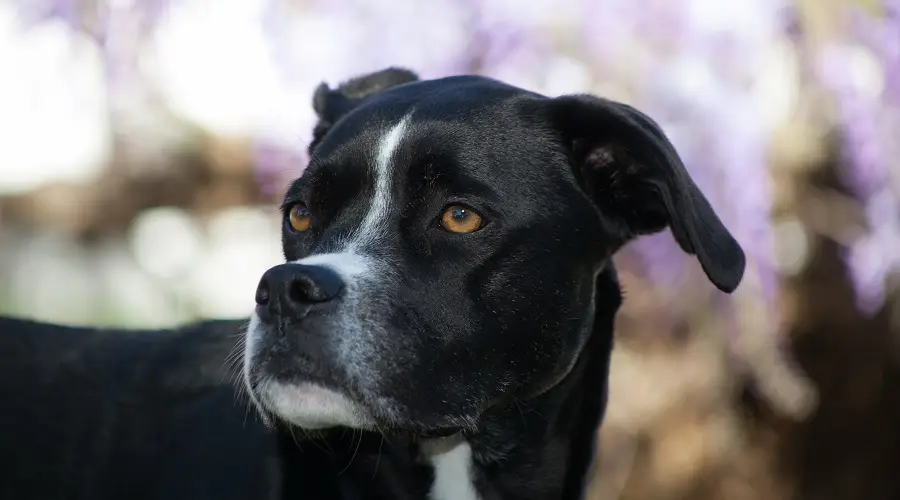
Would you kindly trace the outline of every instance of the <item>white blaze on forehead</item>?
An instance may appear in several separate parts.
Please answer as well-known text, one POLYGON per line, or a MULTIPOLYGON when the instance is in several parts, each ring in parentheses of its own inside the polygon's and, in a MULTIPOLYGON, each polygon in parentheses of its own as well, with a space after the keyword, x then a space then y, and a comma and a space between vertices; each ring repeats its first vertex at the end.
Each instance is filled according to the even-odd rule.
POLYGON ((361 278, 370 277, 378 266, 377 262, 365 254, 363 247, 373 241, 384 227, 391 205, 392 184, 395 154, 406 133, 410 116, 407 115, 386 131, 378 142, 373 170, 375 184, 370 206, 359 226, 351 234, 350 238, 336 252, 314 255, 292 262, 298 264, 320 266, 328 268, 339 275, 349 287, 361 278))
POLYGON ((350 241, 348 250, 353 250, 356 246, 371 241, 382 228, 390 207, 392 188, 392 174, 395 163, 394 159, 395 153, 401 143, 406 131, 410 116, 406 115, 403 119, 384 134, 379 142, 374 167, 374 174, 375 182, 374 193, 369 210, 350 241))

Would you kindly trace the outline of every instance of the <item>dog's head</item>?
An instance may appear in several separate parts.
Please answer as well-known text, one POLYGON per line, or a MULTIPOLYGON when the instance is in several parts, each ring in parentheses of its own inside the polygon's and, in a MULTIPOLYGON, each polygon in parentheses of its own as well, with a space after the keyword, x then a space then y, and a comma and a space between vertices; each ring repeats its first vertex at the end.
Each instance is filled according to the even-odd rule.
POLYGON ((745 264, 743 252, 689 176, 671 143, 651 119, 628 105, 584 95, 549 98, 483 77, 464 76, 422 81, 406 70, 389 69, 330 88, 323 84, 313 96, 319 120, 310 148, 311 162, 284 197, 283 249, 287 262, 264 273, 255 297, 258 305, 246 335, 245 376, 254 398, 266 411, 301 427, 397 428, 422 432, 445 432, 472 426, 484 411, 511 397, 527 397, 549 390, 571 370, 592 330, 595 304, 610 298, 596 296, 594 283, 616 250, 634 237, 670 228, 682 250, 696 256, 713 285, 729 293, 740 283, 745 264))

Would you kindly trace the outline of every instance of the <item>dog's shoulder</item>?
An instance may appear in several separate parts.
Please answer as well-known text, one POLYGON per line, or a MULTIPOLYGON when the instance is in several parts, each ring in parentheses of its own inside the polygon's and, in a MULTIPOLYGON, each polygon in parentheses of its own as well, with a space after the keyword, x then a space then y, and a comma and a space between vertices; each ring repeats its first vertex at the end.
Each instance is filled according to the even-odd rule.
POLYGON ((16 498, 261 498, 278 488, 278 463, 274 440, 243 399, 237 365, 232 368, 229 356, 239 356, 243 321, 209 321, 166 330, 103 329, 55 325, 25 319, 0 318, 0 400, 5 408, 0 414, 0 440, 18 452, 14 460, 0 468, 0 483, 16 498), (222 480, 209 482, 214 475, 222 480))

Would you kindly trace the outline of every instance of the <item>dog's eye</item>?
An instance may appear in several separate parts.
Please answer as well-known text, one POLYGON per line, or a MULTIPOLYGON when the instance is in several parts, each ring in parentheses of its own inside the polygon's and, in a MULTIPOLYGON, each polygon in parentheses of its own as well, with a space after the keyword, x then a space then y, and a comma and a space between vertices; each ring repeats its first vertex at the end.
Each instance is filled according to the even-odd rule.
POLYGON ((466 207, 458 205, 453 205, 446 208, 443 213, 441 219, 441 224, 444 229, 450 232, 457 233, 471 233, 479 230, 482 226, 483 220, 481 216, 472 210, 466 207))
POLYGON ((299 232, 303 232, 309 229, 311 223, 309 210, 307 208, 304 204, 298 203, 290 208, 288 215, 289 222, 293 230, 299 232))

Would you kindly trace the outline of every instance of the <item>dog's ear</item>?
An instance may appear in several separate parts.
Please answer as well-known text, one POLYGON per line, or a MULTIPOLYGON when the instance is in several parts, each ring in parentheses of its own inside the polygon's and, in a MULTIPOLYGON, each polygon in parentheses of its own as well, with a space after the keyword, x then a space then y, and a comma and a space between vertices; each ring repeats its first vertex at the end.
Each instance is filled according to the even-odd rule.
POLYGON ((318 119, 313 132, 313 137, 308 147, 308 151, 310 155, 334 123, 368 97, 387 88, 419 80, 414 72, 401 68, 390 67, 373 73, 356 77, 340 84, 336 89, 332 89, 324 82, 319 85, 314 92, 312 105, 318 119))
POLYGON ((639 235, 659 232, 669 226, 681 249, 688 253, 696 255, 706 275, 720 290, 730 293, 740 284, 745 268, 745 256, 741 247, 721 222, 708 201, 690 177, 674 147, 656 123, 648 116, 628 105, 587 95, 571 95, 550 99, 551 120, 561 133, 571 155, 579 182, 595 203, 621 245, 639 235))

